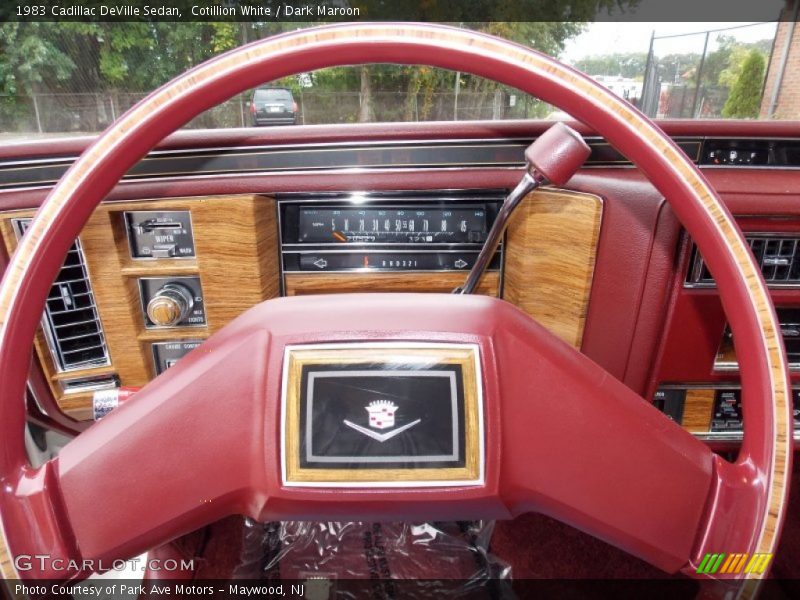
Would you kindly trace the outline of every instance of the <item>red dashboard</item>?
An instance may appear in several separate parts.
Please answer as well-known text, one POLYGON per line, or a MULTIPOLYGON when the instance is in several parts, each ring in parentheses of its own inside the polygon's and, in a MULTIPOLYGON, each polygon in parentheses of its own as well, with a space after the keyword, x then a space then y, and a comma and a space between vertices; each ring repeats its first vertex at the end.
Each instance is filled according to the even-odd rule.
MULTIPOLYGON (((505 123, 415 124, 287 128, 268 131, 241 130, 177 133, 163 142, 143 164, 151 164, 150 172, 132 173, 108 196, 108 202, 257 193, 276 195, 364 192, 422 192, 434 190, 504 190, 516 184, 513 150, 545 130, 546 123, 505 123), (301 164, 285 164, 283 169, 265 168, 261 160, 281 160, 276 153, 300 147, 310 151, 338 149, 342 160, 362 168, 314 168, 301 164), (462 164, 445 168, 420 155, 420 148, 432 146, 461 157, 462 164), (205 173, 216 159, 243 151, 252 153, 213 177, 205 173), (363 151, 381 145, 380 160, 390 159, 390 167, 368 164, 372 158, 363 151), (160 164, 171 159, 171 175, 160 164), (252 149, 260 149, 264 157, 254 155, 252 149), (478 148, 465 155, 463 147, 478 148), (173 168, 177 159, 182 171, 173 168)), ((638 171, 627 163, 610 161, 606 150, 569 182, 569 189, 598 196, 604 200, 593 274, 581 345, 583 352, 636 391, 651 398, 661 386, 697 389, 736 386, 737 372, 713 367, 727 324, 715 289, 687 287, 687 277, 693 258, 693 243, 684 235, 668 205, 638 171)), ((800 169, 789 166, 706 166, 703 171, 746 232, 794 234, 800 232, 798 197, 800 169)), ((37 207, 58 175, 91 140, 84 138, 7 145, 0 149, 0 206, 6 215, 37 207)), ((698 151, 707 140, 796 140, 800 135, 799 123, 670 121, 660 123, 676 140, 698 144, 698 151)), ((800 306, 800 289, 782 287, 771 290, 778 308, 800 306)), ((709 392, 699 393, 696 409, 711 413, 709 392)), ((596 139, 589 130, 577 126, 591 143, 596 139)), ((703 420, 690 422, 700 432, 703 420)))

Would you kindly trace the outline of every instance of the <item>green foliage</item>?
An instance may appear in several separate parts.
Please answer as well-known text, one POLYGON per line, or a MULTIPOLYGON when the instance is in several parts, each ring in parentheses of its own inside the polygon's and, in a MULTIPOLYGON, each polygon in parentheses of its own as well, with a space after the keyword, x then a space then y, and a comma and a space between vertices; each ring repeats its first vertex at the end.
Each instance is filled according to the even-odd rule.
POLYGON ((647 53, 642 52, 640 53, 617 53, 600 55, 588 57, 575 62, 575 67, 584 72, 593 76, 610 75, 620 75, 627 78, 641 78, 645 70, 647 59, 647 53))
POLYGON ((108 85, 115 86, 123 85, 126 80, 137 70, 134 60, 152 48, 152 41, 149 36, 148 25, 143 23, 131 23, 125 28, 111 26, 111 24, 98 24, 98 29, 93 33, 100 47, 99 54, 99 70, 108 85))
MULTIPOLYGON (((767 39, 749 43, 740 42, 732 36, 720 34, 716 39, 717 48, 707 53, 703 66, 702 85, 731 87, 738 77, 745 59, 751 49, 757 49, 767 55, 771 46, 771 40, 767 39)), ((592 76, 607 75, 618 75, 634 79, 642 77, 646 69, 647 53, 615 53, 590 56, 575 62, 576 68, 592 76)), ((664 55, 657 55, 655 67, 662 82, 676 84, 688 84, 695 86, 701 57, 700 52, 691 51, 664 55)), ((698 36, 696 41, 702 42, 702 38, 698 36)))
POLYGON ((719 34, 716 38, 717 48, 709 53, 706 58, 703 70, 702 85, 707 86, 719 86, 731 88, 738 78, 744 63, 751 50, 757 50, 768 56, 771 46, 771 40, 761 40, 750 43, 738 41, 734 36, 719 34))
POLYGON ((761 101, 762 87, 765 71, 765 60, 763 54, 758 50, 753 49, 742 65, 741 71, 722 110, 723 116, 730 118, 754 118, 758 116, 761 101))
MULTIPOLYGON (((267 21, 242 23, 232 22, 82 22, 0 23, 0 117, 10 118, 27 110, 27 95, 51 93, 100 93, 131 98, 154 89, 195 65, 239 45, 279 33, 314 25, 309 23, 267 21)), ((408 4, 408 17, 437 22, 436 14, 465 17, 460 26, 496 35, 556 56, 563 50, 566 40, 580 33, 599 11, 638 4, 639 0, 567 0, 557 3, 546 0, 521 0, 517 2, 456 2, 455 14, 453 0, 395 0, 398 5, 408 4), (527 22, 520 20, 533 15, 536 19, 549 14, 554 20, 546 22, 527 22), (480 22, 466 22, 467 18, 485 18, 480 22)), ((365 69, 342 67, 286 78, 276 83, 290 88, 297 96, 310 87, 316 92, 357 92, 395 93, 402 98, 398 114, 386 115, 392 118, 428 118, 435 114, 437 102, 454 91, 456 79, 452 72, 424 67, 389 65, 372 65, 365 69)), ((459 89, 486 99, 492 99, 499 89, 505 95, 515 92, 483 78, 462 74, 459 80, 459 89)), ((358 4, 368 5, 375 2, 366 0, 358 4)), ((370 109, 363 113, 381 115, 370 109)))
MULTIPOLYGON (((63 53, 56 40, 47 35, 51 25, 47 23, 5 23, 0 26, 0 93, 9 95, 28 94, 41 85, 50 81, 62 82, 68 79, 76 69, 76 65, 71 58, 63 53)), ((69 27, 64 33, 69 35, 69 27)))
POLYGON ((719 85, 731 89, 740 76, 744 64, 750 52, 743 45, 737 45, 731 48, 726 67, 721 70, 717 79, 719 85))
MULTIPOLYGON (((426 120, 433 117, 437 101, 454 92, 456 75, 448 71, 421 66, 389 65, 371 65, 368 69, 348 67, 338 67, 321 70, 310 74, 311 89, 324 94, 315 96, 317 102, 325 102, 325 92, 357 92, 364 89, 372 91, 367 101, 375 103, 375 95, 394 93, 404 99, 394 104, 402 105, 402 113, 390 114, 378 110, 376 106, 367 107, 361 115, 369 114, 380 120, 426 120)), ((570 22, 473 22, 461 23, 461 26, 501 37, 536 49, 556 56, 562 51, 567 40, 583 31, 585 24, 570 22)), ((501 89, 504 93, 515 92, 493 81, 461 72, 459 86, 461 91, 472 93, 478 104, 489 103, 496 90, 501 89)), ((296 93, 302 92, 297 77, 281 79, 276 84, 289 87, 296 93)), ((329 106, 332 115, 344 107, 329 106)), ((539 113, 545 114, 553 109, 541 107, 539 113)), ((352 114, 352 121, 358 115, 352 114)), ((452 115, 452 108, 447 114, 452 115)))
POLYGON ((677 84, 687 80, 693 81, 696 74, 695 70, 700 61, 700 54, 691 52, 689 53, 675 53, 664 56, 657 59, 657 65, 658 73, 662 81, 677 84))
POLYGON ((102 92, 109 91, 142 92, 152 90, 187 69, 215 55, 235 47, 241 43, 239 23, 166 23, 122 22, 104 23, 56 22, 26 23, 7 22, 0 24, 0 94, 29 94, 33 92, 102 92))

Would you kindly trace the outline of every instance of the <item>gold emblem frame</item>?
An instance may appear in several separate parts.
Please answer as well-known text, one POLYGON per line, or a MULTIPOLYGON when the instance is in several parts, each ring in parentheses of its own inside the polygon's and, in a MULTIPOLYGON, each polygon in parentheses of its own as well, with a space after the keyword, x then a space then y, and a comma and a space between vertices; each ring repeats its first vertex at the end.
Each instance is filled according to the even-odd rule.
POLYGON ((396 342, 366 343, 349 343, 287 346, 285 350, 282 383, 281 421, 282 481, 285 486, 316 487, 418 487, 480 485, 484 484, 484 437, 482 380, 479 349, 476 344, 458 344, 396 342), (422 365, 441 364, 460 365, 462 374, 464 425, 464 466, 427 468, 309 468, 301 465, 301 405, 303 368, 310 365, 344 365, 361 363, 411 364, 418 363, 422 365))

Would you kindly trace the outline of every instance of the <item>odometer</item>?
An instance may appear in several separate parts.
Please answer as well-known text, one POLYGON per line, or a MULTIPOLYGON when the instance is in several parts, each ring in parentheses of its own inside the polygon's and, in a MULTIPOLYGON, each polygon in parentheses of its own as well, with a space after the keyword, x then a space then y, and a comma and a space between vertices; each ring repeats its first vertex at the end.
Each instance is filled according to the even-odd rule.
POLYGON ((488 230, 486 209, 482 207, 407 207, 301 207, 299 215, 299 243, 417 243, 421 244, 440 243, 452 244, 483 243, 488 230))

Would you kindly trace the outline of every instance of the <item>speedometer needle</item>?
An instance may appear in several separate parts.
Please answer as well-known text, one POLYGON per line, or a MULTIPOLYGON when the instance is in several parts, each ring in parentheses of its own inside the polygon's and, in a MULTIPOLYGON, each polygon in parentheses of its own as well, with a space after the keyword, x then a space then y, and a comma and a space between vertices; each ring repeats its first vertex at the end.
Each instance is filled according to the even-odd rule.
POLYGON ((342 233, 338 231, 334 231, 332 235, 333 235, 334 239, 341 242, 346 242, 347 240, 346 236, 342 233))

